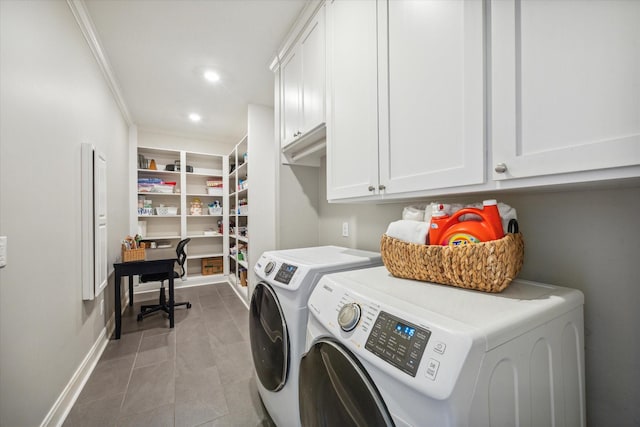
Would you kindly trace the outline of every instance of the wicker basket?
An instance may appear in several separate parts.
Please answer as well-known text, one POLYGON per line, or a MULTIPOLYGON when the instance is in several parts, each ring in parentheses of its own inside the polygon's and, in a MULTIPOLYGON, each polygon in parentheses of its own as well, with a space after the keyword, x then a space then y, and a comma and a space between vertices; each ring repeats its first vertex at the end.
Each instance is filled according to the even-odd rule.
POLYGON ((521 233, 508 233, 503 238, 493 241, 457 246, 420 245, 406 242, 384 235, 381 240, 381 252, 383 263, 393 276, 431 282, 487 292, 502 292, 518 274, 523 264, 524 250, 524 243, 521 233))
POLYGON ((122 247, 122 262, 126 262, 141 261, 145 260, 145 249, 143 248, 131 249, 127 250, 123 245, 122 247))

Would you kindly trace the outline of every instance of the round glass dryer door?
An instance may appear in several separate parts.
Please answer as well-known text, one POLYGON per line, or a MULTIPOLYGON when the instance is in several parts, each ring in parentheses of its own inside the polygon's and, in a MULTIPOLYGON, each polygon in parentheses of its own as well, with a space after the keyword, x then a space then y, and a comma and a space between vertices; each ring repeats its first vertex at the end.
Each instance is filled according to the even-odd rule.
POLYGON ((264 282, 259 282, 256 287, 251 297, 249 325, 252 356, 257 375, 261 383, 267 390, 278 391, 283 387, 286 381, 289 360, 289 343, 285 320, 278 300, 272 288, 264 282))
POLYGON ((351 353, 339 343, 330 339, 319 339, 302 359, 300 367, 299 388, 299 397, 301 424, 306 427, 329 426, 347 427, 352 426, 365 427, 394 426, 393 421, 377 389, 360 363, 351 353))

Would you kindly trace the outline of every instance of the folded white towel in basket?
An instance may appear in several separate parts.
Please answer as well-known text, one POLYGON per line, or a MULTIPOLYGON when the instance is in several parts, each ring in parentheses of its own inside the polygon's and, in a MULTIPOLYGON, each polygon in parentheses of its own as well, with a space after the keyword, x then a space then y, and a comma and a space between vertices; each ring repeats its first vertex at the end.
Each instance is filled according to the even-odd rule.
POLYGON ((390 223, 386 232, 388 236, 407 242, 421 244, 426 244, 427 235, 429 228, 429 223, 423 221, 407 220, 399 220, 390 223))

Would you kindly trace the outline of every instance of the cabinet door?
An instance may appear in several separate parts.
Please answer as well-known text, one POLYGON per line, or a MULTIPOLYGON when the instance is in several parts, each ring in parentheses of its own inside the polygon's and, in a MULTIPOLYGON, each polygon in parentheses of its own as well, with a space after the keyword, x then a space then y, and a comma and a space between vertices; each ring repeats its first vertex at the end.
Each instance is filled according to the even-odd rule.
POLYGON ((305 133, 317 127, 325 122, 325 69, 326 65, 325 54, 325 10, 323 5, 319 10, 301 37, 300 48, 302 55, 302 116, 301 131, 305 133))
POLYGON ((300 117, 300 100, 302 69, 301 55, 297 47, 286 57, 281 68, 282 90, 282 147, 294 141, 297 137, 301 127, 299 119, 300 117))
POLYGON ((638 45, 640 38, 640 1, 582 1, 498 0, 491 3, 492 123, 493 168, 500 164, 506 165, 506 172, 492 174, 497 180, 635 165, 640 163, 640 53, 638 45))
POLYGON ((380 52, 380 180, 387 194, 434 189, 480 183, 484 182, 484 125, 483 2, 475 0, 458 1, 428 0, 387 0, 379 2, 380 52))
POLYGON ((327 4, 327 70, 328 76, 327 119, 327 196, 329 200, 370 195, 377 191, 378 179, 378 130, 376 16, 376 2, 356 0, 339 0, 327 4), (369 186, 377 190, 370 191, 369 186))

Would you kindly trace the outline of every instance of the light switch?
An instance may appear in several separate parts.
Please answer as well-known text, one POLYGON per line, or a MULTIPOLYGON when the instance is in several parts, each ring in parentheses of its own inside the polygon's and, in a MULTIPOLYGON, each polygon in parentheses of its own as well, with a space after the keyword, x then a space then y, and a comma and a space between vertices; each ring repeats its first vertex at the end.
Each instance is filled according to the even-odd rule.
POLYGON ((6 266, 7 260, 7 236, 0 236, 0 268, 2 268, 6 266))

